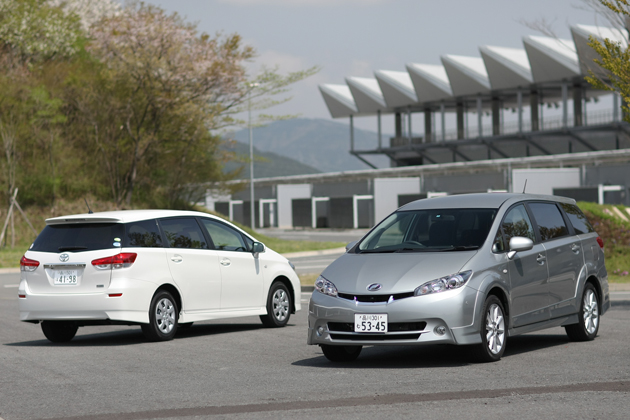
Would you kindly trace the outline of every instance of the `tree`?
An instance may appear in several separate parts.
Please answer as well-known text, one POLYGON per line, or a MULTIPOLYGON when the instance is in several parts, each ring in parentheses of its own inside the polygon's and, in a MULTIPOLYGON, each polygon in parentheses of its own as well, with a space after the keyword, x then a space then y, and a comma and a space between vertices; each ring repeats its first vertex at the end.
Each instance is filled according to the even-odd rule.
POLYGON ((585 0, 589 5, 603 16, 624 35, 625 41, 613 40, 605 38, 601 41, 591 35, 589 44, 599 56, 594 62, 607 72, 597 72, 590 70, 586 80, 595 88, 619 93, 623 99, 624 121, 630 122, 630 45, 628 37, 628 24, 630 17, 630 0, 585 0))

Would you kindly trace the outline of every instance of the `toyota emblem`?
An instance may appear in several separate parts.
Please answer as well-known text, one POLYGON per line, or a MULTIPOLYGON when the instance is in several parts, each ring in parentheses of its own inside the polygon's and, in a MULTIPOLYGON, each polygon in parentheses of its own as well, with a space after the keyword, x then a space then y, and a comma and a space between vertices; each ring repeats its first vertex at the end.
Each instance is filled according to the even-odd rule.
POLYGON ((67 262, 69 259, 69 254, 65 253, 64 253, 59 256, 59 260, 62 262, 67 262))
POLYGON ((367 286, 367 290, 373 292, 379 291, 382 287, 382 285, 378 283, 374 283, 367 286))

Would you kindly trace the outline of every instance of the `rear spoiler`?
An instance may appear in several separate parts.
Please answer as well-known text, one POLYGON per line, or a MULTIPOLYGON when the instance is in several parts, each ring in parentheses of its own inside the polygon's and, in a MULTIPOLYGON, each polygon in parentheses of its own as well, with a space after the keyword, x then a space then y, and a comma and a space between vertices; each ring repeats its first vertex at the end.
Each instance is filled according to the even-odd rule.
POLYGON ((85 215, 81 215, 62 217, 51 218, 46 220, 47 225, 71 224, 90 223, 119 223, 123 221, 119 218, 105 217, 94 217, 91 215, 87 214, 85 215))

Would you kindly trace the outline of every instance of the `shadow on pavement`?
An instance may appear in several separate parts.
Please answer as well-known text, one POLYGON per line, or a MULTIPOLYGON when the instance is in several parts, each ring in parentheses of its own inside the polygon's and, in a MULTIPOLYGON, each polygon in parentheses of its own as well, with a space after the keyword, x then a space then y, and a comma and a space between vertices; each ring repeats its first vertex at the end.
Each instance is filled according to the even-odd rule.
MULTIPOLYGON (((330 362, 323 355, 316 357, 297 361, 291 364, 297 366, 331 368, 384 369, 413 368, 439 368, 465 366, 476 362, 474 355, 475 351, 471 346, 441 345, 427 345, 425 346, 382 346, 364 347, 357 360, 350 362, 330 362)), ((533 352, 544 349, 570 344, 567 335, 559 334, 557 335, 526 335, 509 338, 503 359, 508 359, 523 353, 533 352)))
MULTIPOLYGON (((44 338, 42 334, 42 340, 36 340, 12 343, 5 343, 6 346, 23 347, 36 347, 40 346, 59 347, 122 346, 149 343, 144 337, 139 326, 135 327, 132 326, 127 329, 107 332, 91 332, 88 334, 81 334, 83 328, 79 328, 77 334, 70 342, 64 343, 53 343, 44 338)), ((260 324, 201 324, 188 327, 178 331, 174 339, 176 341, 188 338, 208 336, 238 332, 256 330, 265 328, 260 324)))

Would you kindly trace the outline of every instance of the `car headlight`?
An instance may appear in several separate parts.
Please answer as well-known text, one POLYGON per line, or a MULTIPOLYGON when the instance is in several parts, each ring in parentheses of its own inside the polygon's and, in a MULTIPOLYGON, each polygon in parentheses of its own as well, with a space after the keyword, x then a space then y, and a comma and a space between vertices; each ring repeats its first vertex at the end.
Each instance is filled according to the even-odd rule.
POLYGON ((319 292, 330 296, 337 297, 338 295, 338 291, 335 285, 320 275, 315 282, 314 286, 315 290, 319 292))
POLYGON ((427 282, 415 289, 414 294, 418 296, 441 292, 462 287, 470 278, 472 275, 472 271, 466 271, 447 276, 427 282))
POLYGON ((291 268, 295 271, 295 265, 289 260, 287 260, 287 261, 291 268))

